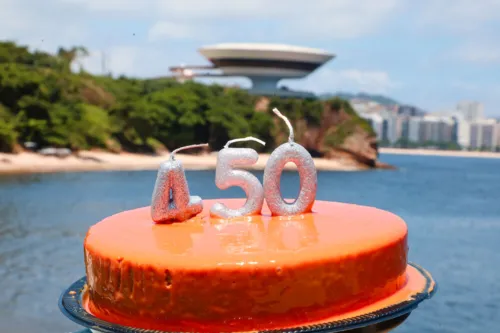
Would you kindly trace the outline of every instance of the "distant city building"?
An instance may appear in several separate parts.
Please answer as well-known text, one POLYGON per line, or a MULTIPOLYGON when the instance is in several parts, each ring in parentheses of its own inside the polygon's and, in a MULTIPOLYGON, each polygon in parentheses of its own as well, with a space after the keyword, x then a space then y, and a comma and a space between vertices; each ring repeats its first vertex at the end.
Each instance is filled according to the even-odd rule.
POLYGON ((424 143, 433 142, 436 136, 437 138, 437 134, 433 134, 437 132, 437 121, 435 117, 429 116, 424 118, 423 118, 420 124, 419 131, 419 142, 424 143))
POLYGON ((409 124, 409 119, 407 118, 403 118, 402 120, 401 131, 401 135, 400 139, 402 139, 406 141, 409 141, 409 129, 410 131, 409 124))
POLYGON ((492 150, 497 147, 496 146, 497 137, 496 132, 496 123, 493 123, 489 124, 484 124, 482 127, 482 135, 481 146, 487 148, 491 148, 492 150))
POLYGON ((478 149, 482 146, 480 145, 481 139, 481 126, 478 124, 471 124, 470 129, 470 148, 474 149, 478 149))
POLYGON ((455 116, 456 128, 456 141, 459 146, 466 149, 470 147, 471 143, 471 130, 470 123, 460 118, 456 117, 455 116))
POLYGON ((350 103, 354 110, 359 114, 363 114, 370 113, 368 112, 370 108, 369 104, 364 101, 351 100, 350 103))
POLYGON ((382 123, 381 136, 381 140, 388 142, 391 144, 395 144, 402 136, 404 119, 394 114, 386 113, 382 113, 384 114, 380 115, 383 120, 382 123))
POLYGON ((378 142, 383 140, 383 129, 384 119, 378 114, 363 114, 364 113, 360 114, 360 116, 367 120, 370 124, 376 134, 378 142))
POLYGON ((425 111, 421 110, 421 109, 414 106, 406 105, 400 105, 398 108, 398 114, 402 116, 409 116, 413 117, 418 116, 423 116, 425 115, 425 111))
POLYGON ((497 132, 496 149, 497 151, 500 150, 500 121, 497 120, 497 129, 496 133, 497 132))
POLYGON ((422 117, 410 117, 407 122, 408 122, 408 140, 413 143, 417 143, 420 142, 420 126, 422 121, 422 117))
POLYGON ((408 123, 408 131, 409 133, 408 138, 411 142, 430 143, 445 143, 454 142, 454 138, 456 137, 455 123, 452 118, 446 117, 427 116, 419 118, 415 117, 409 118, 408 123))
POLYGON ((479 149, 500 150, 500 122, 495 119, 483 119, 483 107, 481 103, 473 102, 462 102, 457 105, 456 109, 444 110, 427 114, 419 108, 406 105, 400 106, 395 109, 390 109, 380 105, 361 101, 351 101, 360 115, 369 121, 377 135, 377 139, 391 145, 406 144, 411 147, 435 145, 441 147, 445 144, 455 144, 463 149, 479 149))
POLYGON ((451 142, 457 143, 461 147, 465 149, 470 146, 470 123, 465 120, 464 114, 456 110, 443 110, 432 113, 428 115, 438 117, 449 123, 453 123, 453 127, 451 137, 451 142))
POLYGON ((465 121, 469 122, 473 122, 484 118, 484 107, 482 103, 471 101, 463 101, 457 104, 457 112, 461 115, 462 115, 465 121))
POLYGON ((469 146, 473 149, 482 149, 495 150, 498 144, 498 131, 499 127, 497 121, 493 119, 482 119, 471 123, 470 138, 471 145, 469 146))
POLYGON ((388 137, 391 144, 393 144, 399 141, 399 140, 402 136, 403 132, 403 118, 402 118, 395 115, 390 118, 391 120, 390 126, 389 129, 389 133, 388 137))
POLYGON ((455 121, 450 118, 444 117, 440 119, 439 118, 437 132, 437 138, 436 142, 443 143, 447 143, 456 142, 456 130, 455 121))

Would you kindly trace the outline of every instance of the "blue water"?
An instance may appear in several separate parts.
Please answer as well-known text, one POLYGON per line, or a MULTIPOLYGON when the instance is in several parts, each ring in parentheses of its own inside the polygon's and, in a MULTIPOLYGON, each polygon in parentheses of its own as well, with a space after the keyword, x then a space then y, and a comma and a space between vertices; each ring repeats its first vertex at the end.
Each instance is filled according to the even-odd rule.
MULTIPOLYGON (((439 290, 433 299, 424 302, 395 333, 439 332, 490 333, 499 332, 500 313, 500 160, 442 157, 385 155, 381 160, 399 166, 398 171, 372 171, 351 173, 335 172, 319 172, 318 199, 369 205, 392 211, 405 219, 409 227, 410 260, 428 269, 439 283, 439 290)), ((58 296, 70 283, 84 275, 82 243, 88 227, 104 217, 117 212, 149 204, 156 173, 150 171, 51 174, 0 177, 0 333, 35 332, 68 332, 79 328, 60 315, 57 305, 58 296)), ((221 191, 214 186, 214 171, 187 172, 191 192, 204 198, 237 197, 244 195, 240 189, 221 191)), ((298 192, 298 175, 292 172, 283 174, 283 191, 288 197, 298 192)))

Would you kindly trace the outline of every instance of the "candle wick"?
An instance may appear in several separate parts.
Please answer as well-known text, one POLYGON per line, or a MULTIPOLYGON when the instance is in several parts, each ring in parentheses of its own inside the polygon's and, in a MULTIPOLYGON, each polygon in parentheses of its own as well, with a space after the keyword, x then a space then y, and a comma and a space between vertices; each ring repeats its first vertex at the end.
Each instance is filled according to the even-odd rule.
POLYGON ((281 114, 281 113, 277 108, 273 108, 273 112, 279 117, 284 120, 289 130, 289 137, 288 139, 289 143, 293 143, 294 141, 294 133, 293 128, 288 118, 281 114))
POLYGON ((224 148, 228 148, 230 144, 237 142, 250 141, 255 141, 265 146, 266 143, 263 141, 254 137, 249 136, 251 137, 240 138, 229 140, 224 147, 224 148))
POLYGON ((178 148, 171 152, 170 157, 171 160, 175 160, 175 154, 180 151, 195 148, 204 147, 208 147, 209 145, 208 143, 204 143, 202 144, 197 144, 185 146, 178 148))

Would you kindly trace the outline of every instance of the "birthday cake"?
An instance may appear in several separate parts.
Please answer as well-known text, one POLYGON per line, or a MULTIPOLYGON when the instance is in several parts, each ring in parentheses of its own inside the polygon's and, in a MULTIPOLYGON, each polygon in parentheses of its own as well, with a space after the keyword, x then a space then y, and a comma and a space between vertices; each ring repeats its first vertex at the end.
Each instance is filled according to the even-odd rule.
POLYGON ((171 331, 193 330, 206 332, 237 331, 269 329, 299 325, 358 308, 377 301, 398 291, 406 282, 407 254, 407 227, 401 219, 391 213, 373 208, 339 203, 316 201, 312 213, 291 217, 272 217, 266 208, 260 216, 237 218, 228 221, 211 217, 208 208, 216 202, 223 202, 229 207, 240 207, 245 200, 204 201, 204 211, 186 222, 169 224, 153 224, 148 207, 124 212, 105 219, 90 228, 85 241, 85 261, 87 270, 88 292, 87 304, 89 311, 99 318, 126 326, 171 331))
POLYGON ((218 154, 215 183, 221 190, 237 185, 245 191, 246 199, 203 200, 190 194, 181 162, 176 160, 174 154, 159 169, 151 206, 123 212, 106 218, 89 229, 84 244, 87 285, 84 302, 87 311, 104 321, 137 328, 179 332, 193 331, 218 332, 255 331, 294 327, 319 321, 370 306, 400 292, 408 284, 407 241, 407 227, 404 221, 394 214, 371 207, 315 200, 317 179, 313 160, 307 151, 293 141, 293 129, 285 118, 290 130, 289 142, 277 147, 267 162, 262 185, 254 175, 238 168, 254 164, 259 157, 253 149, 228 147, 230 143, 249 139, 264 143, 254 138, 232 140, 218 154), (299 195, 292 202, 282 199, 280 191, 280 178, 284 165, 289 162, 295 163, 301 178, 299 195))

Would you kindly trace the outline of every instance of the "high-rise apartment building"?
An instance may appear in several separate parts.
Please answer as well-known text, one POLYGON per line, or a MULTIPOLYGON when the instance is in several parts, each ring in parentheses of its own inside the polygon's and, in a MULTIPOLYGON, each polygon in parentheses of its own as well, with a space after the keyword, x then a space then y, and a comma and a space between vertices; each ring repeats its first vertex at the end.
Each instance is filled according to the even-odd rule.
POLYGON ((426 116, 421 119, 419 126, 418 135, 419 140, 418 141, 423 143, 427 142, 442 143, 454 142, 456 135, 455 127, 455 123, 452 118, 446 117, 426 116))
POLYGON ((456 126, 456 141, 458 145, 465 149, 469 148, 471 144, 471 128, 470 123, 466 121, 462 118, 457 117, 455 118, 456 126))
POLYGON ((392 144, 396 143, 401 137, 402 136, 403 126, 403 120, 402 118, 397 116, 398 115, 389 115, 385 120, 387 124, 386 130, 387 132, 385 136, 386 140, 387 140, 392 144))
POLYGON ((492 119, 482 119, 471 123, 470 138, 470 147, 473 149, 482 149, 495 150, 497 146, 498 140, 498 132, 499 128, 496 120, 492 119))
POLYGON ((420 117, 410 117, 408 120, 408 140, 411 142, 416 143, 420 142, 420 128, 422 120, 422 118, 420 117))
POLYGON ((496 135, 497 133, 496 144, 496 150, 499 151, 500 151, 500 122, 497 122, 496 128, 497 126, 496 135))
POLYGON ((455 143, 464 149, 489 149, 493 150, 500 149, 500 122, 495 119, 483 119, 483 104, 476 102, 463 101, 459 103, 455 109, 436 112, 422 115, 421 110, 411 106, 399 106, 397 111, 381 108, 360 113, 361 116, 369 120, 377 135, 378 140, 393 145, 401 140, 423 146, 434 145, 438 146, 449 143, 455 143))
POLYGON ((408 116, 412 117, 419 116, 424 116, 425 114, 426 113, 422 110, 414 106, 408 105, 400 105, 398 108, 398 114, 404 116, 408 116))
POLYGON ((484 118, 484 107, 482 103, 471 101, 463 101, 457 104, 457 111, 462 117, 463 115, 464 120, 469 122, 473 122, 484 118))
POLYGON ((377 138, 378 142, 383 140, 383 127, 384 119, 378 114, 373 114, 375 113, 370 114, 366 114, 360 113, 360 116, 369 122, 374 131, 375 131, 377 138))

